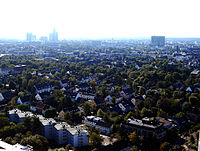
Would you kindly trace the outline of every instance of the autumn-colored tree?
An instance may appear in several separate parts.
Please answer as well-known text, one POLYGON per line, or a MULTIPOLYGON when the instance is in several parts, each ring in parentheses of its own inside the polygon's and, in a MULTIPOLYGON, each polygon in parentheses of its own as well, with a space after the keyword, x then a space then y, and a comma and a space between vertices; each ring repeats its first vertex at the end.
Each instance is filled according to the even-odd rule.
POLYGON ((133 132, 128 136, 129 140, 132 144, 137 144, 138 142, 138 138, 135 130, 134 132, 133 132))

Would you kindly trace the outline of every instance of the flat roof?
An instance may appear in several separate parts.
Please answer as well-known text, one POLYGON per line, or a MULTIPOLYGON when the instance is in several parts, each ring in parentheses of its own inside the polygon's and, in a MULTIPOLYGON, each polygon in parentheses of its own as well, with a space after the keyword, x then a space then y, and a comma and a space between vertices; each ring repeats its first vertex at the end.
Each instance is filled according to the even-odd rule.
POLYGON ((158 124, 152 124, 154 123, 150 124, 145 123, 141 120, 137 119, 130 119, 129 117, 128 122, 129 124, 134 125, 139 127, 143 127, 153 129, 159 128, 162 124, 163 126, 163 124, 159 122, 158 124))

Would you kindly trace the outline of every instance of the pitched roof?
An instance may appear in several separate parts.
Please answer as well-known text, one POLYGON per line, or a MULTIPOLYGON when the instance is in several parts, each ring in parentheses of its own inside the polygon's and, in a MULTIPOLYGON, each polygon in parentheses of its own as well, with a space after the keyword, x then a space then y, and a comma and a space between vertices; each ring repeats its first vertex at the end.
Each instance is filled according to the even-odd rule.
POLYGON ((0 94, 0 102, 4 100, 4 98, 1 92, 0 94))

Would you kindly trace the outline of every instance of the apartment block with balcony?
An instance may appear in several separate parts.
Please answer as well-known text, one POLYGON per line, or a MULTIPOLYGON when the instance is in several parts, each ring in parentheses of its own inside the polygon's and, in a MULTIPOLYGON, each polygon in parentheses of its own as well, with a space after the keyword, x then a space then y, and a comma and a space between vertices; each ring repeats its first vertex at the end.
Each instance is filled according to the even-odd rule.
POLYGON ((166 135, 166 131, 163 126, 163 123, 160 122, 154 118, 143 118, 142 120, 136 119, 131 119, 129 118, 126 123, 123 123, 122 126, 127 130, 130 132, 136 131, 137 135, 137 136, 141 136, 145 139, 155 138, 158 141, 163 140, 166 135))

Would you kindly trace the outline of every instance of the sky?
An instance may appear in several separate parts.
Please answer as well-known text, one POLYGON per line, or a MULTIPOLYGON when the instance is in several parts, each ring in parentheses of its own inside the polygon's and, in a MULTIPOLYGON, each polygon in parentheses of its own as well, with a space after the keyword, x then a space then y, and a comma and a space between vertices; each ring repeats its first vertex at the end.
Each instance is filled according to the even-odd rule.
POLYGON ((87 38, 91 39, 106 38, 117 38, 124 37, 128 38, 141 37, 149 37, 153 35, 172 37, 200 37, 200 0, 0 0, 0 38, 21 39, 26 39, 26 33, 31 32, 39 38, 41 36, 48 36, 54 27, 58 33, 59 39, 87 38))

